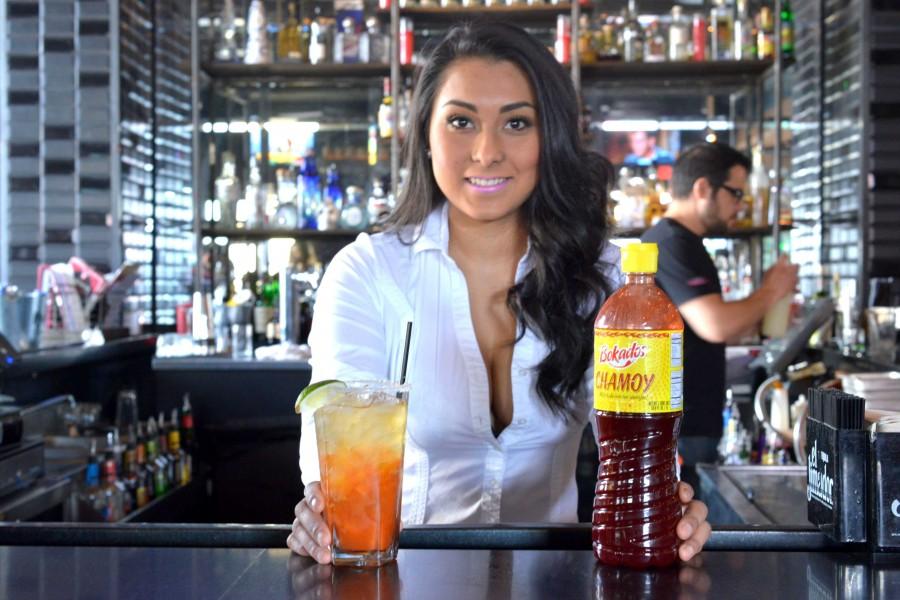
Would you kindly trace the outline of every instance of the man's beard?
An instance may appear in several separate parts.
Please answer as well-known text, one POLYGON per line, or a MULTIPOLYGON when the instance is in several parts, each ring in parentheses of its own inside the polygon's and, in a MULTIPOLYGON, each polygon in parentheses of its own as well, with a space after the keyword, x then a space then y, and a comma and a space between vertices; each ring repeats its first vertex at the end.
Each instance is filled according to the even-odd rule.
POLYGON ((705 229, 705 234, 722 234, 728 232, 728 223, 720 218, 718 215, 718 208, 714 200, 707 205, 707 209, 701 216, 701 221, 703 222, 705 229))

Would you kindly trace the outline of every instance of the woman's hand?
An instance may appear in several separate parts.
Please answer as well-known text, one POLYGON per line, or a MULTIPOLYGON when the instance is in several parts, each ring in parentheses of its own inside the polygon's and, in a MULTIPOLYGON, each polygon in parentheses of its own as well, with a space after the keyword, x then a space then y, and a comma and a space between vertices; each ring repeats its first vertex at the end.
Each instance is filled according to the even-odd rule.
POLYGON ((676 528, 676 534, 682 542, 679 547, 678 554, 682 561, 687 561, 700 552, 711 533, 711 526, 706 520, 708 510, 705 504, 697 500, 693 500, 694 490, 689 484, 680 481, 678 489, 679 498, 684 506, 683 515, 676 528))
POLYGON ((310 556, 319 563, 324 564, 330 563, 332 559, 330 545, 332 541, 330 531, 322 515, 324 508, 324 499, 319 481, 305 486, 304 497, 295 507, 295 518, 292 525, 292 531, 287 540, 287 546, 296 553, 303 556, 310 556))

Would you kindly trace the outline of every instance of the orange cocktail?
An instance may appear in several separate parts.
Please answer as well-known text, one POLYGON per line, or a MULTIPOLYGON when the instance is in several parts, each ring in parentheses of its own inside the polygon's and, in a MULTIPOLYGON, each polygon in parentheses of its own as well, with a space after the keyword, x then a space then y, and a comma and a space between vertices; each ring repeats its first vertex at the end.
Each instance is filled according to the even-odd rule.
POLYGON ((349 384, 347 390, 314 413, 322 487, 325 498, 325 519, 331 529, 333 562, 338 565, 376 566, 395 559, 399 532, 403 461, 407 408, 408 386, 381 382, 358 382, 349 384))

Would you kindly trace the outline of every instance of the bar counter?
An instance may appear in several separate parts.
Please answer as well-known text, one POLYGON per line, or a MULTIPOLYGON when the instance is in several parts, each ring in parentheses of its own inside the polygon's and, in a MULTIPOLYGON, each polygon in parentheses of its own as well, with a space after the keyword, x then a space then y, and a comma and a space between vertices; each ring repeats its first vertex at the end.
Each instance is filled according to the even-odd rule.
POLYGON ((283 525, 255 526, 152 525, 108 526, 9 524, 0 528, 0 597, 23 599, 89 598, 98 599, 363 598, 403 599, 591 598, 895 598, 900 585, 900 554, 870 554, 859 546, 837 546, 812 529, 717 528, 702 555, 690 563, 662 570, 641 571, 597 565, 590 549, 590 526, 412 527, 404 530, 397 562, 378 569, 362 570, 318 565, 308 558, 294 555, 283 546, 289 528, 283 525))

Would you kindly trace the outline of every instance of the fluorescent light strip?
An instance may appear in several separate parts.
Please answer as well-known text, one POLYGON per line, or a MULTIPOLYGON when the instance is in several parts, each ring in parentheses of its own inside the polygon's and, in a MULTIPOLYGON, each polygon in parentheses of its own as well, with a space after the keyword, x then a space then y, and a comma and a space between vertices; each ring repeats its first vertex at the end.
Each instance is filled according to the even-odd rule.
POLYGON ((304 133, 311 134, 320 131, 320 123, 312 121, 273 120, 261 124, 257 121, 205 122, 200 126, 203 133, 233 133, 237 134, 248 133, 254 134, 259 132, 261 126, 268 131, 275 129, 282 130, 293 130, 300 134, 304 133))
POLYGON ((600 128, 605 132, 664 131, 702 131, 709 129, 716 131, 726 131, 733 129, 733 122, 721 120, 685 120, 681 121, 675 120, 658 121, 654 120, 629 120, 605 120, 600 123, 600 128))

